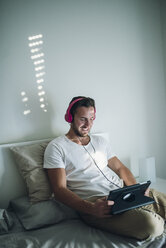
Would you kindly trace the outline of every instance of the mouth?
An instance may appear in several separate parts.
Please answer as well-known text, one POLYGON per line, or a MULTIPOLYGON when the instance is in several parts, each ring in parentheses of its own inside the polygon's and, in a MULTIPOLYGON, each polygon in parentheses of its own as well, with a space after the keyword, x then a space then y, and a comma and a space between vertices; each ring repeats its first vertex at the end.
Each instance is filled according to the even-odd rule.
POLYGON ((89 132, 89 129, 87 128, 82 128, 82 131, 85 132, 89 132))

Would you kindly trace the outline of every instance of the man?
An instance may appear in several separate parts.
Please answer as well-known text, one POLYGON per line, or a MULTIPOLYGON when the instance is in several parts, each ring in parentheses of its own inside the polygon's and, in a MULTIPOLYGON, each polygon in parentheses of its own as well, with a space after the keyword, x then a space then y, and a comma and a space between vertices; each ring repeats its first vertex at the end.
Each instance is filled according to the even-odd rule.
POLYGON ((107 201, 108 191, 121 187, 136 184, 136 180, 128 168, 124 166, 121 162, 112 152, 108 143, 101 137, 89 134, 96 116, 96 110, 94 100, 88 97, 79 96, 72 99, 66 112, 65 119, 70 124, 70 128, 67 134, 59 137, 50 142, 45 152, 44 164, 44 168, 47 168, 49 178, 55 195, 55 199, 78 211, 85 222, 92 226, 118 234, 135 238, 141 240, 162 235, 164 228, 164 221, 166 218, 166 195, 152 190, 147 190, 146 194, 151 196, 156 200, 157 204, 153 204, 125 212, 121 214, 110 216, 111 206, 115 203, 112 201, 107 201))

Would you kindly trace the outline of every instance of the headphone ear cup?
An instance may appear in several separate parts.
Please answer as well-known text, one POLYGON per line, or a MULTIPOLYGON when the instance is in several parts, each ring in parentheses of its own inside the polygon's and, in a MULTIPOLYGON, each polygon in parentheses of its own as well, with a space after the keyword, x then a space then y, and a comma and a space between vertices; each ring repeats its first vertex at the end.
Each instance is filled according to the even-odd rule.
POLYGON ((66 112, 65 117, 66 122, 68 122, 68 116, 66 112))
POLYGON ((66 122, 71 123, 72 121, 72 115, 70 113, 66 112, 65 117, 66 122))
POLYGON ((82 100, 84 98, 79 98, 70 103, 65 115, 65 120, 69 123, 71 123, 73 118, 72 117, 71 113, 70 112, 71 109, 74 104, 78 101, 82 100))

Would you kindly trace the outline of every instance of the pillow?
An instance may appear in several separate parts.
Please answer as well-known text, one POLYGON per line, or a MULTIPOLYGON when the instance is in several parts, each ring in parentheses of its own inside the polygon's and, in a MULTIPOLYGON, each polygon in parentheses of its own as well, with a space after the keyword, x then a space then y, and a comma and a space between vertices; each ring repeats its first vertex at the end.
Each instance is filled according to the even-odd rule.
POLYGON ((54 199, 47 201, 40 202, 33 204, 30 202, 28 197, 24 196, 25 197, 18 198, 14 200, 11 200, 11 206, 23 226, 26 230, 29 230, 39 228, 48 225, 55 224, 67 219, 74 219, 79 218, 79 217, 76 211, 59 202, 55 201, 54 199))
POLYGON ((37 202, 50 199, 52 194, 51 187, 45 169, 43 169, 43 166, 44 152, 49 142, 50 141, 46 142, 43 142, 35 144, 20 146, 14 146, 10 148, 13 153, 20 172, 24 179, 28 190, 28 194, 31 202, 37 202))
POLYGON ((6 233, 10 230, 13 225, 13 220, 7 210, 3 209, 0 209, 0 234, 2 234, 6 233))

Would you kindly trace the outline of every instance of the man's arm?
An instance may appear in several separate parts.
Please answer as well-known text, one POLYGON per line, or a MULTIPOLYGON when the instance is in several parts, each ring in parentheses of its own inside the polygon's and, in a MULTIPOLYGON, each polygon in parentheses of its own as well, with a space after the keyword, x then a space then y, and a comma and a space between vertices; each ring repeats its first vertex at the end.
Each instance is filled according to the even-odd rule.
POLYGON ((93 215, 100 217, 104 217, 109 216, 110 210, 110 206, 114 204, 114 202, 112 201, 106 201, 106 197, 98 200, 94 203, 81 199, 80 197, 67 188, 66 181, 66 176, 65 169, 61 168, 57 168, 55 169, 47 169, 49 179, 51 183, 52 187, 55 197, 55 199, 61 202, 78 211, 93 215))
POLYGON ((124 182, 126 186, 132 185, 137 183, 133 175, 129 169, 125 166, 123 164, 116 156, 108 160, 108 167, 114 171, 121 179, 123 179, 124 182))

